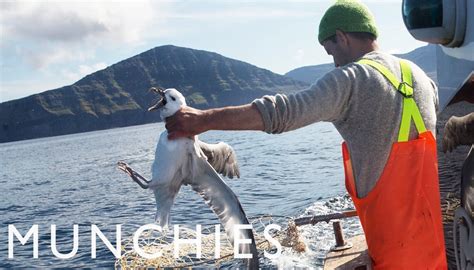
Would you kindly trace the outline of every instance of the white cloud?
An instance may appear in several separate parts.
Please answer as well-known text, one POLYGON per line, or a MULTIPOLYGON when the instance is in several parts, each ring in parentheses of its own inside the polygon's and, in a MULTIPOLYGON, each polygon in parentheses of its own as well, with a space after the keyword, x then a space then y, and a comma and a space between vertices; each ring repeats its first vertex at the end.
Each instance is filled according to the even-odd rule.
POLYGON ((17 12, 6 12, 12 17, 3 20, 9 20, 5 23, 7 34, 20 36, 33 39, 52 41, 75 41, 82 40, 90 36, 103 34, 109 31, 105 23, 96 19, 90 18, 86 15, 73 10, 64 9, 59 6, 51 9, 44 3, 34 8, 28 8, 28 12, 24 12, 25 9, 20 7, 17 12), (16 20, 12 18, 17 18, 16 20))
POLYGON ((20 36, 35 39, 41 39, 49 41, 77 41, 84 40, 89 37, 98 38, 108 38, 118 41, 134 41, 141 36, 149 25, 157 21, 153 18, 166 8, 166 3, 160 3, 160 8, 156 9, 152 2, 147 0, 131 2, 87 1, 82 2, 64 1, 47 1, 41 2, 23 1, 9 2, 2 14, 1 24, 7 36, 20 36))
POLYGON ((89 48, 80 48, 80 46, 74 45, 70 45, 69 47, 59 46, 42 46, 39 50, 38 48, 18 47, 16 49, 16 53, 28 64, 34 68, 38 70, 43 70, 49 66, 55 64, 60 64, 65 62, 84 61, 90 60, 94 58, 95 54, 93 50, 89 48))
POLYGON ((141 1, 121 1, 117 2, 107 1, 85 1, 81 2, 73 1, 27 1, 1 2, 0 28, 2 29, 2 46, 7 47, 16 47, 21 56, 35 68, 43 68, 51 64, 63 61, 83 60, 85 54, 90 55, 96 48, 119 44, 127 46, 133 46, 139 44, 149 37, 160 33, 157 26, 161 21, 161 13, 166 13, 170 3, 164 2, 153 3, 149 0, 141 1))
POLYGON ((190 13, 181 13, 183 12, 169 13, 165 14, 167 19, 179 19, 204 20, 231 20, 254 19, 263 20, 261 19, 278 18, 287 18, 310 17, 314 17, 318 12, 299 9, 296 8, 291 10, 290 9, 272 8, 257 6, 245 7, 239 6, 238 2, 234 4, 222 9, 211 11, 194 11, 190 13))

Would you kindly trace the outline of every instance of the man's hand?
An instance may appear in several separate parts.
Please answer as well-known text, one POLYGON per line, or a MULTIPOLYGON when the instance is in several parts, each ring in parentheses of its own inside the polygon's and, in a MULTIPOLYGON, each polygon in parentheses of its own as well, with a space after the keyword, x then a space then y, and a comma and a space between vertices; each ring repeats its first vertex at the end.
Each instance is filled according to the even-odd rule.
POLYGON ((187 106, 183 107, 173 115, 165 119, 166 123, 165 127, 168 131, 168 139, 174 139, 182 137, 191 137, 206 131, 209 130, 209 121, 207 121, 207 115, 206 111, 195 109, 191 107, 187 106))
POLYGON ((444 154, 448 151, 450 152, 455 149, 459 145, 469 145, 474 143, 474 113, 461 117, 452 116, 447 122, 444 128, 444 135, 442 140, 443 150, 444 154))

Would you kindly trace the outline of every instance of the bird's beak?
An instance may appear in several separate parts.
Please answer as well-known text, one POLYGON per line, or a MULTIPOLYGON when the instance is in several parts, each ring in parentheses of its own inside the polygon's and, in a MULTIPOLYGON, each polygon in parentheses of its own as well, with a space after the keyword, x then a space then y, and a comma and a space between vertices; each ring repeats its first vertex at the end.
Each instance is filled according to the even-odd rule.
POLYGON ((164 96, 164 91, 162 88, 158 87, 153 87, 149 89, 149 93, 151 91, 157 93, 161 96, 159 100, 152 106, 148 108, 148 111, 151 111, 159 109, 166 105, 167 101, 165 95, 164 96))

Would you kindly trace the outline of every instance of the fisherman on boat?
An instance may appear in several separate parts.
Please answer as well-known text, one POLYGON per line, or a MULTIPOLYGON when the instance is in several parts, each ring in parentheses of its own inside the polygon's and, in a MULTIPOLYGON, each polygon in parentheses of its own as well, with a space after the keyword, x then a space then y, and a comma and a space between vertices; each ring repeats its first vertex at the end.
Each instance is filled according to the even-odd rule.
POLYGON ((447 269, 441 215, 437 166, 436 143, 434 138, 438 100, 436 84, 415 64, 380 51, 377 44, 378 31, 372 14, 365 5, 357 1, 341 0, 332 5, 323 16, 319 25, 318 41, 332 57, 336 67, 307 89, 291 95, 278 94, 273 96, 265 96, 246 105, 203 110, 185 107, 165 121, 170 138, 189 137, 210 130, 259 130, 274 134, 290 131, 320 121, 332 122, 345 141, 342 146, 347 189, 353 200, 364 230, 374 269, 447 269))

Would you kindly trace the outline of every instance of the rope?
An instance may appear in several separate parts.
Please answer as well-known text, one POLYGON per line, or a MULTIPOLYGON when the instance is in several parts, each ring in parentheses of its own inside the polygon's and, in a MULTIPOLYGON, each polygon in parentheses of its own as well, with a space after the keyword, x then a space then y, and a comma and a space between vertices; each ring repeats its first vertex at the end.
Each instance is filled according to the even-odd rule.
MULTIPOLYGON (((147 259, 142 257, 134 250, 132 237, 126 240, 122 248, 122 257, 115 262, 115 269, 156 268, 183 268, 196 266, 209 267, 219 267, 219 265, 238 262, 238 259, 234 259, 234 251, 233 247, 222 228, 219 233, 220 239, 220 254, 219 258, 215 258, 216 237, 215 224, 202 225, 201 238, 201 258, 196 257, 196 245, 190 244, 180 243, 179 248, 179 254, 178 259, 174 257, 173 229, 162 233, 155 231, 146 231, 140 237, 138 243, 140 248, 144 251, 151 254, 161 252, 161 256, 154 259, 147 259)), ((270 235, 279 242, 282 246, 289 247, 298 252, 302 252, 306 250, 306 246, 300 238, 300 234, 298 229, 293 220, 288 217, 282 216, 276 216, 262 215, 249 219, 254 231, 254 236, 257 248, 259 252, 259 256, 263 256, 264 251, 270 252, 276 248, 267 241, 263 234, 265 227, 271 224, 277 224, 283 228, 279 231, 270 231, 270 235)), ((179 239, 196 239, 196 232, 193 230, 180 225, 179 239)))

